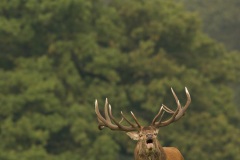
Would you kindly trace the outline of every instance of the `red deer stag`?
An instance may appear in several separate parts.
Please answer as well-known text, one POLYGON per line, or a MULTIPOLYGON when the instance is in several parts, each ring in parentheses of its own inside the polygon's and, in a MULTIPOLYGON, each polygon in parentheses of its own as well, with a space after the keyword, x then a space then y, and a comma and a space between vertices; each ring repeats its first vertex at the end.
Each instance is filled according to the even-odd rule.
POLYGON ((175 93, 171 87, 172 92, 177 104, 177 109, 174 111, 164 105, 161 106, 159 111, 157 115, 153 119, 151 125, 146 127, 140 125, 132 111, 131 114, 135 122, 135 123, 130 122, 124 115, 121 111, 122 120, 118 122, 112 114, 111 106, 106 99, 104 110, 104 118, 99 111, 97 99, 95 102, 95 110, 99 124, 99 129, 104 129, 102 128, 107 127, 112 130, 125 131, 127 135, 131 137, 133 140, 137 140, 138 142, 135 148, 134 155, 135 160, 182 160, 184 159, 182 155, 178 149, 173 147, 162 147, 157 139, 158 129, 159 127, 163 127, 168 125, 178 120, 183 116, 191 101, 190 94, 185 86, 186 97, 187 95, 187 101, 184 107, 182 107, 175 93), (168 113, 172 116, 168 119, 163 121, 163 115, 166 111, 168 113), (128 126, 120 124, 124 119, 128 125, 128 126))

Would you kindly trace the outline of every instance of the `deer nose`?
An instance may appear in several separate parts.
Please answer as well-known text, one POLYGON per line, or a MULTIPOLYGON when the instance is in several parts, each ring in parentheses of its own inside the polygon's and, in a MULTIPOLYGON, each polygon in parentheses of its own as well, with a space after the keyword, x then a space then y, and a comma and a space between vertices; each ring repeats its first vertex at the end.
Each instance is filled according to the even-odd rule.
POLYGON ((146 135, 147 139, 152 139, 153 137, 153 135, 152 134, 148 134, 146 135))

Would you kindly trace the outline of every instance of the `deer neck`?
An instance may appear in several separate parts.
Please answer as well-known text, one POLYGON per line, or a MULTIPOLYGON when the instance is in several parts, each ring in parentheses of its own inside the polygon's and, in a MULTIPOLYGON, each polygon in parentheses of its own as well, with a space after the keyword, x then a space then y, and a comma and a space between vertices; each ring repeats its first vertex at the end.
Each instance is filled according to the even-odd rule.
POLYGON ((166 155, 162 147, 158 141, 157 138, 155 141, 154 139, 153 145, 152 143, 153 147, 152 149, 148 149, 146 145, 145 141, 139 141, 135 149, 135 160, 166 160, 166 155))

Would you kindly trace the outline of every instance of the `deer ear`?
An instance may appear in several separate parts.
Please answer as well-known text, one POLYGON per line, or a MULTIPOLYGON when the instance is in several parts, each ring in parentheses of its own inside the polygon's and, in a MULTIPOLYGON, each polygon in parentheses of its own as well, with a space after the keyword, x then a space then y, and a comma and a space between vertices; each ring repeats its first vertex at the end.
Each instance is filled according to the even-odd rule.
POLYGON ((139 140, 139 133, 137 132, 129 132, 125 133, 132 139, 135 140, 139 140))

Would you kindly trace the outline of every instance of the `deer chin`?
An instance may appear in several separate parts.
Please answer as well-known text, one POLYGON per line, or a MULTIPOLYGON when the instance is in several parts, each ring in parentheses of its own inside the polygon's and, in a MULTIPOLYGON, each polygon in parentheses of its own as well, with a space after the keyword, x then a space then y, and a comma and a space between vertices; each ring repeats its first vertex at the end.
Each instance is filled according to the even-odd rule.
POLYGON ((148 150, 152 150, 154 147, 153 143, 149 143, 146 145, 148 150))

